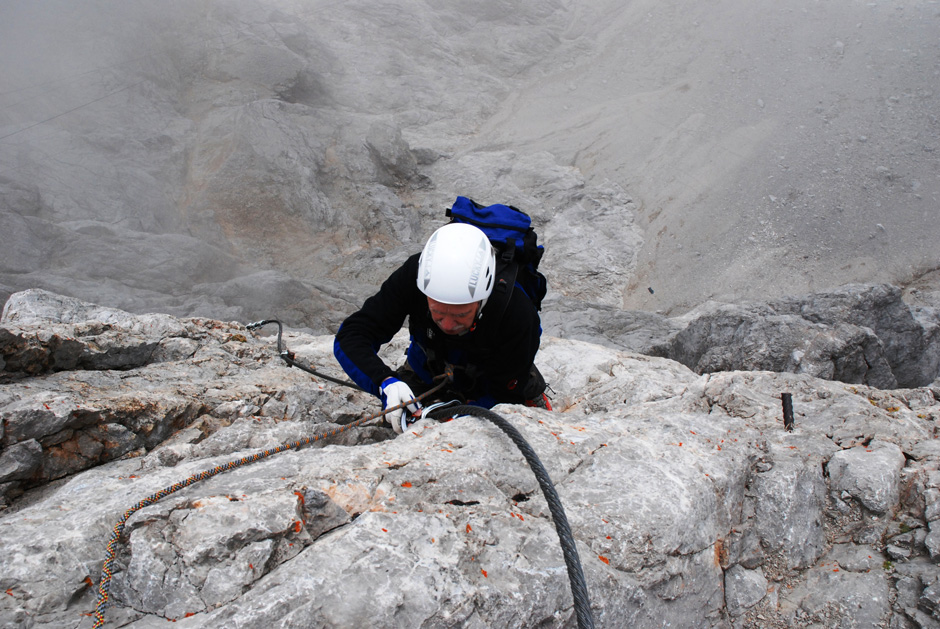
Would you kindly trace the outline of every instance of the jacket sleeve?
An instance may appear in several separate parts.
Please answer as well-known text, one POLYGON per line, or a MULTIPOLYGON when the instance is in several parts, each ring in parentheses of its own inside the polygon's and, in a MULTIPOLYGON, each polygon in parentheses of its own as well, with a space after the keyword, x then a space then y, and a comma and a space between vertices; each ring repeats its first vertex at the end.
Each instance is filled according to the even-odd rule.
POLYGON ((414 304, 422 300, 416 284, 418 254, 410 258, 385 281, 378 292, 366 300, 361 309, 348 317, 341 325, 334 340, 334 355, 348 376, 366 391, 381 398, 380 386, 383 380, 395 374, 377 355, 378 350, 399 331, 414 304))

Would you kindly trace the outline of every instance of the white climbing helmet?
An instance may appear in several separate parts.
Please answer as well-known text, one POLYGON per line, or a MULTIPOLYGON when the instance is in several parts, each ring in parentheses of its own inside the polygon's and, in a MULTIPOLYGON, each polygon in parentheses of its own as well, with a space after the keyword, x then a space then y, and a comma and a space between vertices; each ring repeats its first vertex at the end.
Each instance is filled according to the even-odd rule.
POLYGON ((472 225, 461 223, 450 223, 436 230, 427 241, 419 260, 417 287, 427 296, 444 304, 467 304, 486 300, 492 292, 495 279, 496 258, 494 249, 483 231, 472 225))

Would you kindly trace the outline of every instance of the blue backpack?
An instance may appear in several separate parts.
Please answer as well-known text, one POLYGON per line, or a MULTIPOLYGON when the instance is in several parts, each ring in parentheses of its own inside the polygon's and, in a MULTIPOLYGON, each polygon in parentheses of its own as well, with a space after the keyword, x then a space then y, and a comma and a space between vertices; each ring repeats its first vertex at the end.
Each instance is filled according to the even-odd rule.
POLYGON ((452 222, 470 224, 479 228, 487 235, 497 252, 496 279, 490 300, 497 299, 500 305, 497 309, 501 318, 514 287, 518 287, 530 299, 537 310, 541 310, 541 303, 547 292, 547 281, 544 275, 537 270, 545 248, 537 243, 537 236, 531 225, 531 217, 513 206, 498 204, 483 206, 466 197, 458 196, 452 207, 445 212, 452 222))

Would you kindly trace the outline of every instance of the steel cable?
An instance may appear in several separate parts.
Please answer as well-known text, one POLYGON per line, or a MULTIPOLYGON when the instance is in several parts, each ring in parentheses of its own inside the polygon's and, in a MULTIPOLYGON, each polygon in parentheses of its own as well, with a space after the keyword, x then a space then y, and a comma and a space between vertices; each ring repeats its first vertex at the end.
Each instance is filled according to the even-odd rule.
POLYGON ((283 327, 282 322, 276 319, 268 319, 247 324, 246 327, 250 332, 269 324, 275 324, 278 326, 277 339, 277 346, 278 354, 285 362, 290 367, 296 367, 315 376, 340 385, 359 390, 363 390, 360 386, 353 382, 339 379, 315 370, 303 361, 296 358, 294 354, 284 347, 282 343, 283 327))
POLYGON ((547 503, 558 534, 569 578, 579 629, 591 629, 595 627, 586 584, 576 546, 565 512, 550 476, 533 449, 516 428, 499 415, 488 409, 469 405, 464 405, 429 412, 429 416, 437 419, 461 415, 468 415, 488 420, 502 430, 519 449, 536 477, 547 503))

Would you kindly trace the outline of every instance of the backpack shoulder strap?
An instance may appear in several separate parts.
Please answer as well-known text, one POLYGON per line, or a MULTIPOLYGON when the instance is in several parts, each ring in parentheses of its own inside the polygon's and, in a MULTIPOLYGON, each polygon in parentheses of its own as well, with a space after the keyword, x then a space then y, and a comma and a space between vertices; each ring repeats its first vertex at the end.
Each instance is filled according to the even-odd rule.
POLYGON ((488 322, 493 321, 497 323, 502 320, 512 295, 519 269, 519 265, 511 261, 502 263, 498 261, 493 290, 484 307, 484 313, 488 322))

